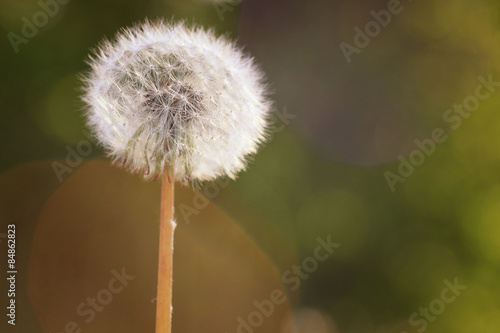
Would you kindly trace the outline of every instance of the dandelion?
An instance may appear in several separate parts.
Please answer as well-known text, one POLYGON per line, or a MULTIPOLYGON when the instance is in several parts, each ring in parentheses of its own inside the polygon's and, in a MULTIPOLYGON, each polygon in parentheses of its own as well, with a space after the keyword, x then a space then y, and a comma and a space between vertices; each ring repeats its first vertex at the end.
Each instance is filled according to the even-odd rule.
POLYGON ((200 28, 188 28, 184 23, 172 25, 146 22, 118 35, 113 42, 105 41, 90 60, 91 70, 85 79, 86 86, 83 99, 88 105, 87 114, 88 124, 115 164, 121 165, 131 171, 142 173, 146 179, 153 179, 167 170, 173 178, 186 182, 192 179, 200 181, 213 179, 219 176, 226 175, 232 178, 245 167, 247 156, 256 152, 258 144, 263 141, 270 104, 266 96, 266 87, 263 83, 263 75, 250 58, 224 38, 216 38, 211 31, 205 31, 200 28))
POLYGON ((185 182, 212 180, 219 176, 235 177, 245 167, 249 155, 255 153, 258 147, 264 140, 271 104, 267 97, 263 74, 255 65, 253 59, 247 56, 231 42, 199 27, 190 27, 183 23, 173 24, 161 21, 153 23, 146 21, 118 34, 113 41, 104 40, 90 59, 90 70, 83 78, 85 85, 83 99, 87 103, 86 116, 88 125, 114 163, 136 173, 141 173, 147 180, 162 177, 162 188, 156 332, 160 333, 171 332, 172 267, 173 239, 175 224, 173 213, 174 180, 185 182))

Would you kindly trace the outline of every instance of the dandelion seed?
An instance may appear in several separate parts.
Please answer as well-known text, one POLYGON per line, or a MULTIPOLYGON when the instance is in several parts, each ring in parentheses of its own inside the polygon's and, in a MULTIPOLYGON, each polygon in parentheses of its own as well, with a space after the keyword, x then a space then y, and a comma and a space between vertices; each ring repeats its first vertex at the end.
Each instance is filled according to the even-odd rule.
POLYGON ((198 181, 211 180, 224 174, 232 178, 245 167, 248 155, 256 152, 258 146, 264 139, 270 107, 262 72, 255 66, 252 60, 226 39, 215 37, 212 32, 182 24, 152 23, 147 21, 118 34, 114 40, 103 42, 90 62, 91 70, 84 79, 86 85, 83 99, 88 105, 86 113, 88 124, 113 161, 118 161, 127 158, 127 170, 140 170, 148 180, 168 169, 173 170, 173 177, 178 180, 193 178, 198 181), (126 125, 118 128, 114 123, 126 121, 126 125), (151 149, 152 154, 144 154, 145 147, 151 149), (225 140, 211 140, 212 137, 220 137, 225 140))

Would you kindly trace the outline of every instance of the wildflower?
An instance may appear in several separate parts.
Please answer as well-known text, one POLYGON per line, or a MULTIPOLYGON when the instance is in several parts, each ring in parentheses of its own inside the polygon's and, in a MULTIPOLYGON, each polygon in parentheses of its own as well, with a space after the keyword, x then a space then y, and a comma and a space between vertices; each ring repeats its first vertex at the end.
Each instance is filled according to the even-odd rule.
POLYGON ((146 21, 130 29, 123 30, 111 41, 103 41, 89 61, 91 69, 84 79, 85 85, 83 99, 87 105, 86 113, 87 123, 114 163, 124 166, 128 170, 142 173, 146 179, 156 178, 165 171, 175 179, 184 181, 193 180, 210 180, 222 175, 234 178, 238 172, 244 168, 249 155, 255 153, 259 144, 264 140, 271 104, 267 97, 263 74, 254 63, 253 59, 243 54, 240 49, 223 37, 216 38, 211 30, 206 31, 198 27, 190 27, 183 23, 176 24, 146 21))

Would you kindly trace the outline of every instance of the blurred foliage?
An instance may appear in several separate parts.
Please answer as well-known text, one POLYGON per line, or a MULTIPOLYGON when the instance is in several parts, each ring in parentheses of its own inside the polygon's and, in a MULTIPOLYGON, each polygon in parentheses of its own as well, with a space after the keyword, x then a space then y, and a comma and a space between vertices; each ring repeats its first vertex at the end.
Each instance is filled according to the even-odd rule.
MULTIPOLYGON (((446 111, 475 93, 479 76, 500 82, 500 6, 496 0, 401 1, 402 11, 347 62, 339 44, 345 42, 354 45, 355 30, 374 20, 372 12, 386 9, 390 1, 334 1, 244 0, 231 4, 199 0, 129 1, 71 1, 59 7, 56 13, 16 54, 7 36, 11 32, 21 35, 24 17, 31 19, 41 6, 35 1, 0 0, 1 64, 0 114, 2 191, 2 223, 22 223, 19 258, 25 273, 35 237, 57 237, 50 233, 39 235, 41 222, 48 223, 50 217, 40 215, 45 201, 80 173, 65 174, 61 185, 48 164, 65 160, 69 149, 86 139, 81 109, 78 74, 86 69, 85 60, 91 48, 105 36, 111 38, 118 29, 148 17, 183 19, 210 27, 233 38, 256 58, 268 75, 277 112, 285 109, 292 116, 262 149, 238 180, 222 187, 211 201, 267 255, 274 269, 264 261, 248 262, 249 267, 268 267, 270 279, 265 283, 255 280, 256 287, 274 283, 277 272, 281 274, 314 253, 318 237, 330 237, 341 246, 302 283, 300 292, 289 292, 296 311, 283 325, 282 333, 347 333, 368 332, 385 333, 416 332, 422 325, 411 325, 410 316, 440 297, 446 281, 457 279, 468 288, 426 327, 426 332, 500 332, 499 308, 500 256, 500 92, 495 91, 453 129, 443 117, 446 111), (407 160, 418 148, 414 141, 428 139, 435 128, 442 128, 448 137, 402 182, 397 182, 392 191, 384 176, 387 171, 397 175, 401 157, 407 160)), ((27 332, 42 332, 44 318, 34 316, 38 303, 23 307, 27 332)), ((91 250, 83 253, 102 265, 120 256, 113 252, 103 259, 91 250)), ((213 288, 214 298, 232 295, 235 289, 213 288)), ((234 332, 237 324, 234 314, 224 320, 227 332, 234 332)), ((157 183, 137 185, 150 195, 156 191, 157 183)), ((190 191, 177 202, 191 204, 196 192, 190 191)), ((103 152, 95 146, 85 161, 97 159, 103 152)), ((105 204, 110 198, 97 191, 94 199, 105 204)), ((193 226, 184 221, 177 205, 178 222, 188 229, 193 226)), ((175 316, 181 328, 193 318, 175 316)), ((131 236, 117 226, 111 230, 126 238, 131 236)), ((271 325, 258 328, 255 332, 277 331, 271 325)), ((105 283, 111 267, 105 265, 102 278, 105 283)), ((263 260, 252 244, 248 246, 259 260, 263 260)), ((116 168, 109 179, 123 173, 116 168)), ((21 276, 26 286, 29 277, 21 276)), ((243 283, 232 288, 249 287, 243 283)), ((148 277, 155 273, 149 266, 148 277)), ((101 182, 108 182, 100 173, 101 182)))

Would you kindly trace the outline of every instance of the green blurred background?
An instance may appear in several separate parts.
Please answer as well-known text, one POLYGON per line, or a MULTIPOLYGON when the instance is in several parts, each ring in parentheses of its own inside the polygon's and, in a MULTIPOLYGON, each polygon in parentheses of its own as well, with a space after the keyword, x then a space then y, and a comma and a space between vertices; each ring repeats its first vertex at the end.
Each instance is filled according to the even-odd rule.
MULTIPOLYGON (((249 0, 230 2, 203 0, 155 0, 61 1, 33 35, 14 47, 11 32, 22 38, 25 17, 29 22, 45 7, 36 1, 0 0, 1 45, 0 62, 1 207, 1 237, 9 223, 16 223, 18 232, 18 325, 6 329, 22 332, 61 332, 66 321, 82 319, 74 311, 78 304, 106 285, 112 270, 128 265, 143 273, 141 282, 115 297, 96 322, 81 326, 82 332, 153 332, 156 237, 155 226, 159 204, 158 183, 147 183, 108 166, 95 142, 84 160, 58 180, 53 162, 66 163, 68 152, 86 140, 77 75, 86 69, 85 58, 103 36, 112 37, 118 29, 147 18, 185 19, 226 34, 253 55, 267 74, 275 102, 274 131, 271 138, 236 182, 208 184, 217 190, 214 196, 204 186, 196 192, 178 185, 177 212, 180 236, 174 264, 182 268, 174 283, 174 331, 236 332, 238 313, 244 318, 255 309, 253 299, 263 300, 274 287, 286 291, 288 303, 251 332, 309 333, 500 332, 500 94, 493 85, 490 96, 480 102, 476 110, 461 116, 459 127, 444 118, 450 108, 474 95, 482 77, 500 83, 500 8, 496 0, 402 1, 398 13, 347 61, 340 46, 343 41, 355 46, 355 26, 363 30, 374 18, 371 11, 385 10, 392 1, 339 1, 249 0), (300 290, 291 290, 281 275, 313 254, 320 238, 329 237, 341 246, 302 281, 300 290), (447 139, 425 156, 414 141, 428 141, 435 129, 443 129, 447 139), (442 291, 455 280, 468 287, 451 303, 442 302, 442 291), (421 164, 402 177, 400 162, 418 154, 421 164), (402 178, 391 186, 387 172, 402 178), (194 203, 202 195, 208 197, 210 204, 194 203), (87 284, 93 287, 79 295, 76 291, 87 284), (419 309, 430 307, 428 319, 419 309), (228 257, 235 252, 242 260, 228 257)), ((6 238, 0 238, 1 262, 6 263, 6 238)), ((2 291, 2 306, 8 297, 2 291)))

